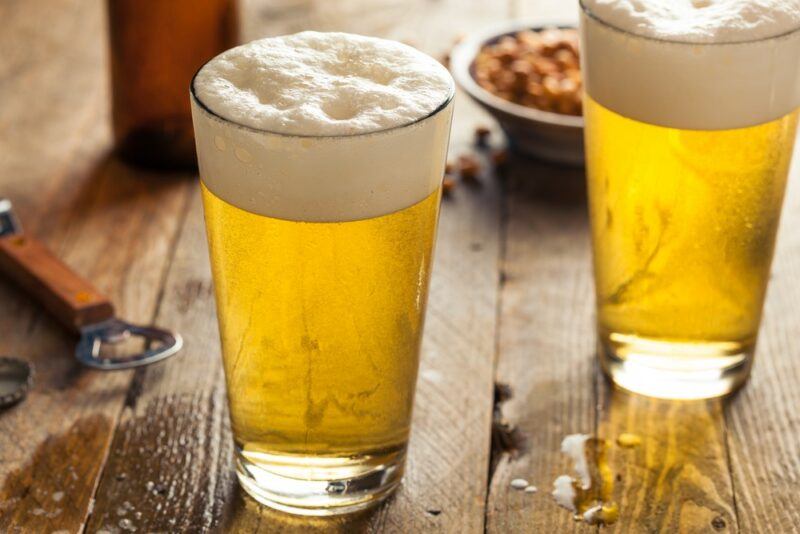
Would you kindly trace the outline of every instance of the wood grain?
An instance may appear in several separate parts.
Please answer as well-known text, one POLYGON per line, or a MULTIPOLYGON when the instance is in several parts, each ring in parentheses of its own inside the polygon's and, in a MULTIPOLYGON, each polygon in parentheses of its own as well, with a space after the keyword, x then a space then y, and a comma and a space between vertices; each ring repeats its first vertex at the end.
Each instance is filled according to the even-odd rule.
MULTIPOLYGON (((143 177, 108 158, 109 134, 107 122, 102 3, 73 0, 55 0, 47 3, 10 0, 2 3, 0 41, 0 147, 0 178, 3 195, 13 200, 25 230, 42 239, 61 259, 116 302, 119 312, 134 321, 151 321, 171 238, 180 224, 174 214, 184 202, 183 184, 143 177)), ((26 296, 4 281, 0 285, 2 352, 22 356, 37 366, 37 383, 26 401, 0 414, 0 532, 81 531, 85 520, 130 380, 130 373, 105 374, 82 369, 72 357, 77 339, 48 317, 26 296)))
MULTIPOLYGON (((571 433, 595 433, 596 413, 593 307, 593 289, 590 266, 583 171, 552 166, 516 157, 510 164, 506 204, 505 254, 502 266, 505 281, 501 294, 500 329, 496 381, 510 387, 510 398, 499 406, 498 418, 518 433, 516 450, 493 450, 497 463, 491 477, 487 514, 487 531, 495 533, 518 532, 582 532, 594 529, 574 522, 569 511, 558 508, 549 494, 554 478, 573 470, 568 460, 559 452, 562 438, 571 433), (540 489, 538 493, 532 494, 512 489, 509 482, 520 477, 540 489)), ((575 5, 562 2, 515 2, 511 6, 515 17, 534 21, 568 19, 575 16, 575 5)))
POLYGON ((557 507, 548 494, 556 476, 571 472, 572 467, 559 451, 562 438, 571 433, 595 433, 595 364, 593 348, 593 300, 582 170, 571 172, 530 161, 512 160, 509 186, 505 257, 503 267, 505 281, 501 296, 499 351, 496 380, 510 387, 511 397, 500 408, 503 419, 519 432, 524 441, 518 450, 502 451, 492 476, 488 502, 488 532, 565 532, 590 530, 574 522, 570 513, 557 507), (541 490, 535 495, 510 488, 509 481, 520 477, 541 490))

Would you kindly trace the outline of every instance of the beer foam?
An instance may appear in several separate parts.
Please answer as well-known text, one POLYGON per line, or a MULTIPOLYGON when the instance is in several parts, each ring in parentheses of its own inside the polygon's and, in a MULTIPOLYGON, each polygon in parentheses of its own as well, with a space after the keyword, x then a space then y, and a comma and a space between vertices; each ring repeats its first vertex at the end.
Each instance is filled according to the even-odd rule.
POLYGON ((453 90, 452 78, 439 62, 409 46, 394 41, 341 33, 322 33, 309 31, 291 35, 257 40, 222 53, 204 66, 195 79, 195 95, 213 112, 229 120, 254 128, 295 135, 345 135, 377 131, 413 122, 435 110, 453 90))
POLYGON ((584 5, 600 19, 616 27, 636 34, 654 38, 696 43, 713 43, 750 41, 782 35, 800 27, 800 0, 584 0, 584 5))
POLYGON ((433 59, 401 43, 341 33, 304 32, 294 35, 264 39, 223 52, 200 70, 192 84, 192 109, 201 178, 208 189, 222 200, 253 213, 290 220, 314 222, 350 221, 385 215, 416 204, 434 192, 442 182, 452 113, 453 81, 446 69, 433 59))
POLYGON ((800 0, 588 0, 582 0, 584 11, 581 24, 582 57, 586 91, 601 105, 630 118, 669 127, 706 130, 739 128, 767 122, 783 116, 800 106, 800 6, 800 0))

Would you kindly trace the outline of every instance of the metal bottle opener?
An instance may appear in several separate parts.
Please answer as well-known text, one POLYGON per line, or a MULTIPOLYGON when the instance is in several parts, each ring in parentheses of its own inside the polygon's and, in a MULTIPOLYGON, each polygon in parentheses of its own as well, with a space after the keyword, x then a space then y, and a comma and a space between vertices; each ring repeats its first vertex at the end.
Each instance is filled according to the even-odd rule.
POLYGON ((116 370, 142 366, 162 360, 178 352, 183 344, 179 334, 158 328, 133 325, 115 317, 113 304, 89 283, 80 277, 59 260, 39 241, 23 233, 9 200, 0 198, 0 271, 15 281, 42 304, 56 318, 68 328, 81 336, 75 351, 76 358, 84 365, 101 370, 116 370), (132 336, 138 336, 148 342, 144 351, 124 356, 105 357, 101 356, 101 347, 106 344, 112 345, 128 339, 132 336), (153 341, 159 345, 152 347, 153 341))

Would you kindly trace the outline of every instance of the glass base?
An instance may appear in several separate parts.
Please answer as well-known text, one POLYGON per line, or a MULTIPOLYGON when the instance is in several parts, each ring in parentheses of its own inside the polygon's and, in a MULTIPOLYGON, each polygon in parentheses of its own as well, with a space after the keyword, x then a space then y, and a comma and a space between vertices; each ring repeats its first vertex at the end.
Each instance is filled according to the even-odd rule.
POLYGON ((755 342, 674 342, 613 333, 608 335, 601 335, 598 350, 600 362, 604 371, 616 385, 631 392, 648 396, 667 399, 687 400, 719 397, 733 392, 743 384, 749 375, 755 342))
POLYGON ((236 455, 236 471, 240 483, 247 493, 260 503, 275 509, 293 514, 311 516, 328 516, 349 513, 375 505, 388 496, 399 485, 404 468, 405 449, 352 456, 326 456, 284 455, 244 451, 237 446, 236 455))

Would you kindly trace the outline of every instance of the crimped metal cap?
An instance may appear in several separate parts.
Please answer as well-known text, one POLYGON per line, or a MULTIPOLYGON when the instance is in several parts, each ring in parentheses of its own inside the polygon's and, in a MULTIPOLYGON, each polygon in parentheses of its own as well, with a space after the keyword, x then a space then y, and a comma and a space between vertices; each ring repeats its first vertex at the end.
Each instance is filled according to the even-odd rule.
POLYGON ((32 365, 25 361, 17 358, 9 357, 0 357, 0 408, 8 407, 24 399, 33 383, 34 371, 32 365))

